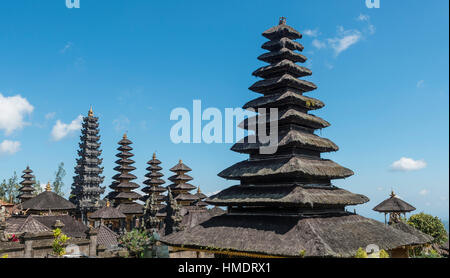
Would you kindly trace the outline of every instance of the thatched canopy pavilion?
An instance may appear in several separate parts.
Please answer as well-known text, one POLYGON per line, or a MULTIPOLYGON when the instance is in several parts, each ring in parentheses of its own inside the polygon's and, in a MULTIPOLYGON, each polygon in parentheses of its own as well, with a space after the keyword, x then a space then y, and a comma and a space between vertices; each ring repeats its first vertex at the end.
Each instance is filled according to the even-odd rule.
POLYGON ((221 172, 219 176, 229 180, 239 180, 240 184, 234 186, 206 199, 207 204, 228 207, 226 214, 213 217, 193 227, 163 237, 162 241, 176 249, 209 252, 219 255, 231 256, 266 257, 353 257, 359 248, 374 244, 385 250, 389 250, 423 241, 415 236, 373 220, 346 211, 346 206, 362 204, 370 201, 367 197, 338 188, 332 184, 332 180, 347 178, 354 174, 351 170, 332 161, 321 157, 322 153, 338 151, 338 147, 331 140, 315 135, 316 130, 328 127, 330 123, 309 112, 324 107, 322 101, 303 95, 314 90, 318 87, 311 82, 300 79, 312 74, 310 70, 295 63, 305 63, 307 58, 300 53, 304 47, 294 40, 302 38, 300 33, 286 24, 286 18, 281 18, 279 24, 267 30, 262 35, 270 41, 263 44, 262 48, 270 51, 257 58, 270 64, 255 71, 253 75, 262 78, 249 88, 262 96, 245 104, 243 108, 254 110, 260 108, 267 110, 257 110, 256 123, 251 118, 240 124, 242 128, 253 131, 257 135, 250 135, 232 147, 232 151, 249 154, 250 158, 236 164, 221 172), (279 144, 275 154, 262 153, 260 148, 269 145, 259 138, 260 123, 267 123, 265 132, 269 132, 269 125, 274 118, 278 121, 279 144), (273 114, 268 108, 277 108, 277 115, 273 114))
POLYGON ((50 182, 48 183, 45 191, 35 197, 24 202, 20 205, 23 210, 27 212, 27 214, 44 215, 67 214, 75 212, 76 207, 73 203, 60 196, 51 190, 50 182))
POLYGON ((386 215, 389 214, 389 223, 394 223, 399 222, 400 216, 402 214, 406 216, 406 213, 416 210, 416 208, 411 205, 398 197, 394 192, 395 191, 392 191, 390 197, 379 204, 372 209, 375 211, 380 212, 385 214, 385 224, 386 222, 386 215))

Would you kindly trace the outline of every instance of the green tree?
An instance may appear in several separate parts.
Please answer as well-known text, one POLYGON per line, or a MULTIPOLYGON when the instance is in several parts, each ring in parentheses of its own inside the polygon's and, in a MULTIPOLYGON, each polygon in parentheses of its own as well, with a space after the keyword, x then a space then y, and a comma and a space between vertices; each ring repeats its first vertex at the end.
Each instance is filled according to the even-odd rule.
POLYGON ((63 186, 64 188, 64 184, 63 180, 66 174, 66 172, 64 168, 64 163, 62 162, 58 165, 58 169, 55 173, 55 179, 53 183, 53 191, 57 194, 61 196, 64 196, 64 194, 62 191, 63 186))
POLYGON ((368 254, 366 252, 363 248, 359 248, 357 251, 357 252, 354 258, 368 258, 368 254))
POLYGON ((53 249, 53 251, 57 256, 61 256, 65 255, 66 251, 65 247, 66 243, 70 238, 66 235, 62 233, 61 229, 58 228, 54 230, 53 231, 54 240, 52 245, 53 249))
POLYGON ((37 180, 33 186, 34 190, 33 194, 36 196, 43 192, 43 189, 42 189, 40 181, 38 179, 38 182, 37 180))
POLYGON ((6 201, 6 192, 7 184, 5 178, 0 185, 0 200, 6 201))
POLYGON ((448 240, 448 236, 444 225, 438 217, 434 217, 431 215, 423 213, 412 215, 409 219, 407 223, 420 231, 433 237, 434 238, 433 243, 442 244, 448 240))
POLYGON ((16 199, 19 193, 20 184, 18 182, 18 177, 16 172, 14 170, 14 173, 12 177, 8 179, 8 182, 6 183, 5 190, 5 197, 6 201, 13 203, 16 203, 17 199, 16 199))
POLYGON ((133 229, 132 231, 126 233, 119 238, 119 244, 127 249, 131 257, 139 258, 143 258, 145 250, 147 249, 153 240, 151 236, 144 230, 133 229))

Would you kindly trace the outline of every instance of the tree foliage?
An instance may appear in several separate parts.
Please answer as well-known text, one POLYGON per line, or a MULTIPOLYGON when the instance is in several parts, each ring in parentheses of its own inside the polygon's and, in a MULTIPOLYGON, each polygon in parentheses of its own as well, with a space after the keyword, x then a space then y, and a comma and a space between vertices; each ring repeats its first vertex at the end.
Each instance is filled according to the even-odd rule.
POLYGON ((1 199, 8 202, 16 203, 17 201, 17 197, 19 193, 20 184, 19 183, 18 177, 16 172, 14 172, 13 176, 7 180, 3 180, 1 184, 0 185, 0 199, 1 199))
POLYGON ((131 256, 137 258, 143 258, 145 254, 145 250, 150 246, 152 241, 153 241, 152 236, 148 234, 145 230, 134 229, 131 231, 126 233, 119 238, 119 244, 127 249, 131 256))
POLYGON ((434 239, 433 243, 442 244, 448 240, 448 236, 444 225, 438 217, 434 217, 431 215, 423 213, 412 215, 409 219, 407 223, 420 231, 433 237, 434 239))
POLYGON ((355 257, 356 258, 368 258, 368 255, 364 249, 360 247, 357 251, 355 257))
POLYGON ((64 184, 63 180, 66 175, 66 172, 64 168, 64 163, 62 162, 58 165, 58 169, 55 173, 55 179, 53 183, 53 191, 57 194, 61 196, 64 196, 64 194, 62 191, 63 186, 64 188, 64 184))
POLYGON ((58 229, 53 230, 54 241, 52 245, 53 249, 53 251, 57 256, 61 256, 65 255, 66 251, 65 247, 66 243, 70 238, 66 235, 62 233, 61 229, 57 228, 58 229))

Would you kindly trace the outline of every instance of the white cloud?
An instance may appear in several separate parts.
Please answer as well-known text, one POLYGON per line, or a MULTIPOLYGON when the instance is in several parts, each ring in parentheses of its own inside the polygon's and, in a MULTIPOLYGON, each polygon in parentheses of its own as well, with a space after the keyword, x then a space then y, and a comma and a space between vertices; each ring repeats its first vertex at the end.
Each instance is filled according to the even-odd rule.
POLYGON ((19 95, 7 97, 3 96, 0 92, 0 130, 5 130, 5 135, 9 135, 16 130, 20 129, 29 124, 24 121, 24 119, 26 116, 31 114, 34 110, 34 108, 27 100, 19 95))
POLYGON ((379 191, 383 191, 385 189, 382 187, 377 187, 378 192, 379 191))
POLYGON ((0 155, 4 154, 11 155, 17 153, 20 149, 21 143, 17 141, 4 140, 4 141, 0 143, 0 155))
POLYGON ((361 13, 358 17, 357 20, 360 21, 368 21, 370 18, 370 16, 366 15, 361 13))
POLYGON ((424 189, 420 191, 419 194, 422 195, 426 195, 430 192, 428 191, 430 190, 424 189))
POLYGON ((303 31, 303 34, 309 36, 313 37, 317 37, 318 35, 318 30, 317 28, 313 30, 309 29, 303 31))
POLYGON ((67 136, 81 129, 82 125, 83 116, 79 115, 78 117, 69 124, 64 123, 59 120, 58 119, 52 130, 51 135, 54 141, 58 141, 61 140, 67 136))
POLYGON ((425 168, 427 164, 424 160, 415 160, 411 158, 402 157, 401 159, 392 163, 391 168, 392 170, 399 171, 414 171, 419 170, 425 168))
POLYGON ((114 128, 117 132, 121 132, 126 131, 130 123, 130 121, 127 117, 123 116, 118 117, 120 118, 114 120, 113 122, 114 128))
POLYGON ((375 26, 373 24, 369 24, 368 29, 370 34, 374 34, 376 30, 375 26))
POLYGON ((416 85, 417 88, 421 88, 424 87, 424 80, 419 80, 416 85))
POLYGON ((342 26, 338 26, 338 33, 336 37, 328 40, 329 45, 334 49, 335 53, 336 56, 361 40, 362 36, 361 32, 358 30, 345 30, 342 26))
POLYGON ((52 113, 47 113, 45 116, 46 119, 48 120, 52 119, 56 116, 56 112, 50 112, 52 113))
POLYGON ((320 41, 316 39, 315 38, 312 42, 312 44, 315 48, 320 49, 324 48, 326 47, 326 43, 320 41))
POLYGON ((60 50, 61 53, 65 53, 67 51, 71 48, 72 48, 73 44, 72 42, 67 42, 64 47, 60 50))

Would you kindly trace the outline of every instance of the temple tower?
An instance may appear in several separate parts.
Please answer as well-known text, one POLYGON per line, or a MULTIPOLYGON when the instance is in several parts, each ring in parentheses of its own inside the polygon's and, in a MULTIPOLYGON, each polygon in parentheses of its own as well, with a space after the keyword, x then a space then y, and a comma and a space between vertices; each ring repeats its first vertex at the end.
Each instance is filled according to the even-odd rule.
POLYGON ((198 197, 189 192, 197 188, 188 182, 194 179, 191 176, 187 175, 188 171, 189 172, 193 170, 187 166, 180 160, 179 163, 169 170, 176 174, 168 178, 174 184, 171 184, 167 187, 172 191, 173 197, 176 201, 181 207, 193 207, 198 200, 198 197))
POLYGON ((119 211, 127 216, 127 230, 130 230, 135 227, 136 221, 143 213, 143 206, 135 201, 142 197, 142 196, 132 190, 139 188, 139 185, 133 182, 137 177, 130 173, 136 169, 132 164, 136 163, 129 158, 135 156, 130 152, 133 150, 131 146, 132 142, 127 137, 125 133, 122 139, 118 144, 121 146, 117 149, 121 151, 115 156, 119 158, 115 163, 119 165, 114 168, 115 171, 120 172, 113 177, 114 181, 109 187, 115 191, 110 192, 107 197, 119 211))
POLYGON ((101 194, 105 192, 105 187, 100 187, 104 180, 104 177, 100 175, 104 172, 101 166, 103 159, 99 158, 102 153, 100 140, 98 117, 95 117, 92 106, 88 112, 88 116, 83 118, 83 121, 78 153, 79 158, 76 161, 74 181, 72 185, 71 192, 69 199, 72 202, 77 206, 77 214, 82 220, 86 224, 88 220, 88 214, 97 210, 100 206, 101 194))
POLYGON ((143 192, 147 194, 140 199, 145 202, 153 196, 154 200, 152 201, 153 205, 153 209, 158 206, 158 211, 155 216, 156 216, 161 220, 165 219, 166 214, 165 209, 166 205, 164 203, 166 199, 166 196, 162 195, 167 189, 162 186, 165 182, 162 178, 164 175, 161 173, 162 167, 160 167, 161 161, 156 158, 156 154, 153 154, 152 160, 146 163, 150 166, 145 169, 149 172, 145 176, 147 179, 143 182, 147 186, 142 189, 142 193, 143 192))
POLYGON ((250 118, 239 125, 244 129, 256 131, 255 135, 246 137, 231 148, 234 152, 249 154, 249 159, 238 163, 221 172, 219 176, 229 180, 236 180, 240 183, 206 199, 209 204, 229 208, 226 214, 211 218, 193 227, 189 227, 181 232, 169 235, 163 238, 163 242, 180 250, 185 246, 198 251, 213 248, 212 253, 228 256, 269 257, 353 257, 359 248, 364 248, 370 244, 376 244, 382 249, 388 250, 421 241, 413 236, 398 230, 391 229, 382 223, 346 211, 345 206, 362 204, 370 201, 367 197, 338 188, 332 184, 332 180, 350 177, 354 172, 328 159, 322 158, 321 154, 339 150, 331 140, 316 135, 314 131, 328 127, 330 123, 310 112, 325 106, 321 101, 304 95, 315 90, 318 86, 301 78, 311 75, 311 70, 296 64, 306 62, 306 57, 300 53, 304 47, 294 40, 302 38, 300 33, 286 24, 286 18, 281 18, 279 24, 262 33, 269 41, 263 44, 262 48, 269 51, 257 58, 270 64, 256 70, 253 75, 262 79, 248 88, 261 96, 245 104, 243 108, 258 112, 257 118, 250 118), (262 150, 269 144, 262 141, 259 132, 269 133, 270 123, 278 122, 278 144, 274 154, 262 150), (257 130, 265 124, 267 130, 257 130))
POLYGON ((20 183, 22 186, 19 190, 20 194, 16 197, 20 200, 20 204, 36 196, 32 193, 36 190, 32 186, 36 183, 34 174, 32 176, 33 171, 27 166, 27 168, 22 172, 24 173, 22 176, 23 181, 20 183))

